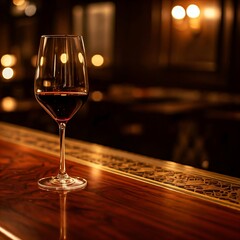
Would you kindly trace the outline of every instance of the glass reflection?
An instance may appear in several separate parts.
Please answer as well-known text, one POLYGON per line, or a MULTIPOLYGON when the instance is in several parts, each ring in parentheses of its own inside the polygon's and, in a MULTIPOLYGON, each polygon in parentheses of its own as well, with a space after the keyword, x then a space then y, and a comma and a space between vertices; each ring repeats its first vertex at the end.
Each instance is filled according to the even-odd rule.
POLYGON ((60 57, 60 61, 64 64, 67 63, 68 59, 68 57, 66 53, 62 53, 60 57))
MULTIPOLYGON (((47 191, 50 195, 51 193, 55 194, 59 194, 59 215, 59 240, 66 240, 67 238, 68 233, 67 210, 67 193, 68 195, 69 191, 48 191, 40 187, 38 188, 42 191, 47 191)), ((77 190, 78 192, 84 189, 79 189, 81 190, 77 190)))
POLYGON ((67 238, 67 215, 66 210, 67 196, 67 192, 61 192, 63 193, 59 193, 60 207, 60 235, 59 239, 62 240, 66 240, 67 238))

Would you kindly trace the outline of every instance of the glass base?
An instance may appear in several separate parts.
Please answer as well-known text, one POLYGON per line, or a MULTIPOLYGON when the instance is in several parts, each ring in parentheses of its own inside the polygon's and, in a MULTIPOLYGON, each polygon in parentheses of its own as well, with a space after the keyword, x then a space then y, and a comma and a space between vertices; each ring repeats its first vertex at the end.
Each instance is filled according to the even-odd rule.
POLYGON ((72 177, 66 176, 62 178, 58 176, 54 177, 47 177, 43 178, 38 181, 38 186, 42 189, 52 191, 50 190, 57 191, 64 191, 79 190, 85 188, 87 184, 87 180, 84 179, 79 177, 72 177))

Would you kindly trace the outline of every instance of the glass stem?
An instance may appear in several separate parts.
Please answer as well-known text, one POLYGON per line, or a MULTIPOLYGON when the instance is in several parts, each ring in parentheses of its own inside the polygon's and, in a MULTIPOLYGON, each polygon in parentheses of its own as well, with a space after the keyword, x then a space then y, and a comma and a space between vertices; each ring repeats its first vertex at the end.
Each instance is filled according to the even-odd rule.
POLYGON ((61 178, 65 178, 67 174, 66 173, 65 156, 65 137, 66 123, 61 122, 60 124, 59 122, 59 128, 60 144, 60 164, 58 177, 61 178))

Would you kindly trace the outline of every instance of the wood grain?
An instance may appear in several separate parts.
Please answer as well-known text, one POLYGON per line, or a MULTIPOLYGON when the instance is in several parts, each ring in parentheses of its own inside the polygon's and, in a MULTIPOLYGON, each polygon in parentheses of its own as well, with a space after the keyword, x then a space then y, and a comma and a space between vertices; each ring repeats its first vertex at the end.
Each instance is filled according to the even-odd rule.
MULTIPOLYGON (((0 141, 0 227, 22 240, 55 239, 64 239, 61 218, 65 212, 65 221, 66 239, 176 239, 240 239, 240 211, 203 200, 189 195, 121 176, 92 167, 71 162, 67 162, 68 175, 80 175, 88 180, 88 186, 82 191, 67 193, 66 202, 64 209, 64 197, 56 193, 48 192, 38 189, 37 181, 40 177, 57 174, 58 159, 45 153, 15 144, 0 141)), ((0 231, 0 239, 10 239, 0 231)))
MULTIPOLYGON (((68 160, 81 164, 107 171, 114 172, 115 174, 143 181, 154 185, 168 188, 212 202, 240 210, 240 179, 195 168, 185 165, 159 159, 155 159, 144 156, 122 151, 115 149, 74 139, 66 139, 66 153, 68 160)), ((43 152, 59 158, 59 140, 58 136, 15 125, 0 122, 0 139, 8 142, 13 143, 43 152)))

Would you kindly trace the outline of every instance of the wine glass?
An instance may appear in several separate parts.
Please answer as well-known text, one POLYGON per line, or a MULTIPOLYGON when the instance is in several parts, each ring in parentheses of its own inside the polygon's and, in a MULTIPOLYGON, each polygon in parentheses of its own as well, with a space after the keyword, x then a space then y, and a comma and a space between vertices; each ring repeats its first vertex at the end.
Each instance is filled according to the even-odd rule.
POLYGON ((66 191, 80 189, 84 188, 88 183, 85 179, 78 177, 71 177, 66 173, 65 156, 65 131, 67 123, 73 116, 84 104, 87 100, 89 92, 86 61, 84 44, 82 36, 74 35, 43 35, 40 39, 35 77, 34 82, 34 93, 37 101, 57 123, 59 127, 60 145, 60 163, 58 175, 54 177, 46 177, 39 180, 38 183, 39 187, 46 190, 61 190, 66 191))

